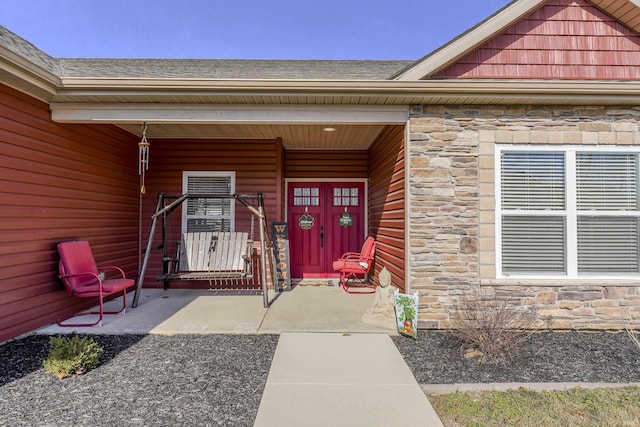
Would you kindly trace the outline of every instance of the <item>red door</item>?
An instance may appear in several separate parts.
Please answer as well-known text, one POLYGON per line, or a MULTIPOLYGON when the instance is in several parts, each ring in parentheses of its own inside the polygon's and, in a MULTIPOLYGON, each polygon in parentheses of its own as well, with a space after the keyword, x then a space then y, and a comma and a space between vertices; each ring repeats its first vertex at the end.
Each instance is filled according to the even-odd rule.
POLYGON ((348 251, 359 251, 364 239, 365 222, 364 183, 360 182, 302 182, 288 184, 288 210, 287 219, 289 227, 291 274, 293 278, 322 278, 339 276, 332 270, 332 262, 348 251))

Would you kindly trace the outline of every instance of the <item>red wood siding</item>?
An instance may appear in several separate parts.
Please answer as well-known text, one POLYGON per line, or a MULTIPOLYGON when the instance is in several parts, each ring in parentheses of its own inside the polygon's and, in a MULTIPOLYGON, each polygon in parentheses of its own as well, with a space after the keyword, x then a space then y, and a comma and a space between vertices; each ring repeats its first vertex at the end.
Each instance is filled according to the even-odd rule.
POLYGON ((404 126, 387 126, 379 136, 369 150, 369 234, 375 236, 377 244, 376 257, 376 278, 382 267, 386 267, 392 275, 392 284, 404 291, 405 287, 405 170, 404 126))
POLYGON ((2 164, 0 179, 0 224, 2 239, 0 243, 0 342, 47 324, 95 302, 70 298, 57 278, 57 242, 71 239, 87 239, 91 244, 98 264, 110 263, 122 266, 129 276, 135 277, 137 262, 138 197, 136 156, 137 140, 131 135, 111 125, 65 125, 51 122, 47 105, 0 84, 0 157, 2 164))
POLYGON ((432 78, 500 78, 632 80, 640 79, 640 36, 585 0, 549 0, 544 5, 491 40, 460 59, 454 64, 435 74, 432 78))
MULTIPOLYGON (((281 143, 280 139, 268 140, 225 140, 203 139, 150 139, 151 146, 150 165, 146 180, 146 192, 143 205, 143 247, 146 246, 151 222, 150 218, 154 213, 159 193, 182 194, 182 179, 183 171, 236 171, 236 193, 263 193, 267 219, 271 224, 282 210, 282 188, 278 180, 281 175, 281 143)), ((155 249, 149 260, 144 283, 146 287, 158 287, 163 285, 156 278, 162 272, 161 251, 155 249)), ((168 246, 169 254, 173 256, 175 252, 175 242, 179 238, 181 230, 181 208, 170 214, 167 228, 169 233, 168 246)), ((250 232, 251 214, 244 206, 236 201, 236 230, 250 232)), ((186 282, 175 282, 170 285, 176 288, 187 288, 208 287, 208 283, 186 282)), ((161 244, 161 225, 159 221, 153 245, 161 244)), ((256 218, 254 225, 254 240, 259 241, 259 224, 256 218)))
POLYGON ((285 150, 285 172, 287 178, 339 178, 346 179, 367 178, 368 174, 367 163, 367 152, 363 150, 348 150, 326 151, 302 150, 285 150))

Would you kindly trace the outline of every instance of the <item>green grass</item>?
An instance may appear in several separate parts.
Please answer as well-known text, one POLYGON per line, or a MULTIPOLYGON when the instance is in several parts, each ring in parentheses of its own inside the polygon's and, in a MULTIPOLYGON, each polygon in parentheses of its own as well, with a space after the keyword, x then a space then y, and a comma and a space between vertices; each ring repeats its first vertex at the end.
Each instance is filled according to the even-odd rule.
POLYGON ((523 389, 501 392, 460 392, 449 394, 428 396, 430 401, 446 427, 481 427, 497 426, 540 427, 571 426, 575 427, 588 426, 609 426, 613 427, 640 426, 640 387, 626 387, 622 388, 582 389, 578 388, 565 391, 536 392, 523 389))

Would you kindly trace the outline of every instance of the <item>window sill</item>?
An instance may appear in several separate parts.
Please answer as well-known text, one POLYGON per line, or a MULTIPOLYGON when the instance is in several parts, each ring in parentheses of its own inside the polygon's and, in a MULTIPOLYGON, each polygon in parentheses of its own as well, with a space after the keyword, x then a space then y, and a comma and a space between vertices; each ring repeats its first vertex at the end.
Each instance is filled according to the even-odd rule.
POLYGON ((621 277, 615 278, 608 277, 604 278, 591 277, 587 278, 567 278, 563 277, 533 278, 514 277, 491 279, 481 279, 480 286, 535 286, 554 287, 577 286, 600 286, 635 287, 639 286, 640 277, 621 277))

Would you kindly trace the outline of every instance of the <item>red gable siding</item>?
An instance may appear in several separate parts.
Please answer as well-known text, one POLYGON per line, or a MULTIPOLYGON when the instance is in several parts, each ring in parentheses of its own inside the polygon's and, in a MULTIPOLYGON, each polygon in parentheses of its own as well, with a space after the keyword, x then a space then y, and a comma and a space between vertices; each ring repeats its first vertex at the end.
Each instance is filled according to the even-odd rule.
POLYGON ((640 36, 585 0, 549 0, 541 7, 477 49, 464 56, 454 64, 431 77, 435 78, 504 78, 634 80, 640 78, 640 36))

